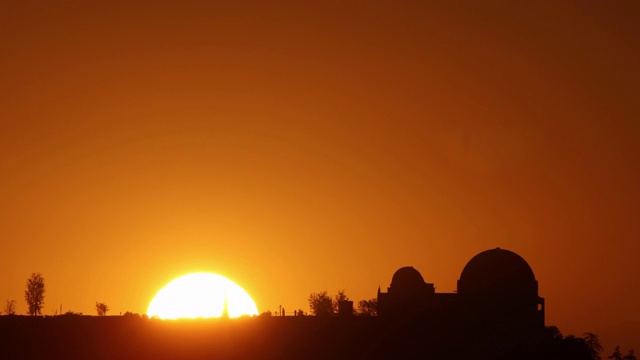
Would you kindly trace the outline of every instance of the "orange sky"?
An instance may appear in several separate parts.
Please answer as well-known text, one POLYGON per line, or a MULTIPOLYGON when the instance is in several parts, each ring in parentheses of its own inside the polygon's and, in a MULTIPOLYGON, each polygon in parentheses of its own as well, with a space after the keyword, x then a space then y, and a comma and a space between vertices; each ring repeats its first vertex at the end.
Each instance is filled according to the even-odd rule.
POLYGON ((547 321, 567 333, 596 332, 605 343, 640 348, 640 292, 638 208, 640 201, 640 46, 637 2, 567 1, 558 6, 493 1, 489 4, 437 1, 419 5, 415 2, 236 2, 159 1, 115 4, 111 1, 1 1, 0 6, 0 234, 0 300, 16 298, 20 314, 27 310, 22 295, 30 272, 41 272, 46 279, 45 315, 59 308, 93 314, 95 301, 106 302, 114 313, 129 311, 143 313, 156 291, 176 276, 195 271, 210 271, 229 277, 253 295, 260 310, 308 308, 306 300, 311 291, 344 289, 355 300, 374 297, 379 285, 386 289, 396 268, 411 264, 441 291, 453 291, 463 266, 475 253, 498 246, 518 252, 531 264, 547 302, 547 321))

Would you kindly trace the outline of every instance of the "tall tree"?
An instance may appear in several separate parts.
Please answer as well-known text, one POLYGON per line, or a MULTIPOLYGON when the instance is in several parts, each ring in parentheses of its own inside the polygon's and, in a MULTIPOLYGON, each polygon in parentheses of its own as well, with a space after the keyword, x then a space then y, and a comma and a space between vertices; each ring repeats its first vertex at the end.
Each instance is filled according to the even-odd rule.
POLYGON ((585 332, 583 337, 588 348, 591 360, 601 360, 600 354, 603 350, 601 344, 597 335, 593 333, 585 332))
POLYGON ((326 291, 323 291, 319 293, 311 293, 308 299, 311 313, 317 316, 327 316, 333 314, 333 303, 331 298, 326 291))
POLYGON ((44 300, 45 288, 44 279, 40 273, 32 273, 31 277, 27 281, 27 288, 25 291, 25 299, 27 303, 28 307, 28 315, 41 315, 41 310, 44 304, 44 300))
POLYGON ((342 301, 348 301, 349 299, 344 289, 339 291, 338 292, 334 298, 335 300, 333 304, 333 311, 334 313, 338 313, 339 311, 339 303, 342 301))
POLYGON ((104 303, 100 303, 96 302, 96 309, 98 316, 105 316, 106 314, 109 310, 108 306, 104 303))

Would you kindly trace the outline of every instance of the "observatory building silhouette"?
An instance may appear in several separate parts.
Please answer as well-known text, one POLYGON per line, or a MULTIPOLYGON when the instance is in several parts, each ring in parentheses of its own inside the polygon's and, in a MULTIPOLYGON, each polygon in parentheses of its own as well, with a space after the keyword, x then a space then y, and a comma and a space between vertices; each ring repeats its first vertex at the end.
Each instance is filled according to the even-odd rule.
POLYGON ((530 339, 535 340, 541 336, 545 321, 544 299, 538 296, 538 283, 530 266, 522 257, 511 251, 498 248, 479 253, 466 264, 457 283, 457 293, 436 293, 434 284, 425 282, 420 272, 412 267, 403 267, 396 271, 386 292, 382 292, 378 288, 378 316, 389 318, 423 318, 438 323, 446 323, 473 332, 488 332, 499 337, 511 338, 514 342, 530 339))

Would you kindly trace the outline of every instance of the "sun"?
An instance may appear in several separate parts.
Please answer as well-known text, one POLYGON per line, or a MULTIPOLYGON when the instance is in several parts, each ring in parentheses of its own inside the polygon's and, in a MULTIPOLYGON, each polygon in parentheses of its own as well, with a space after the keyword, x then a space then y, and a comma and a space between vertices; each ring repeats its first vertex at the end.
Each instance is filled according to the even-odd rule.
POLYGON ((232 281, 220 275, 209 273, 191 273, 175 279, 160 290, 155 296, 149 305, 147 312, 148 317, 156 316, 162 319, 194 318, 229 317, 239 317, 245 315, 257 315, 258 313, 255 303, 246 291, 232 281))

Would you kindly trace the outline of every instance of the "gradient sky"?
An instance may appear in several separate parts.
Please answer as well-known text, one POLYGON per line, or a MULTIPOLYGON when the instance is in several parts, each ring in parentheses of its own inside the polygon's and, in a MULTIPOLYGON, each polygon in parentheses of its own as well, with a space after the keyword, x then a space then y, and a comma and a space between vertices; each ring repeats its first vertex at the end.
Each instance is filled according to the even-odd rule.
POLYGON ((307 297, 313 291, 344 289, 355 301, 375 297, 378 286, 387 287, 396 268, 412 264, 443 293, 453 291, 463 266, 478 252, 499 246, 519 253, 531 264, 547 303, 547 323, 557 325, 565 333, 597 332, 607 346, 640 347, 639 207, 640 203, 640 41, 639 4, 633 1, 492 2, 322 2, 158 1, 148 2, 7 0, 0 2, 0 299, 16 299, 18 313, 26 313, 23 291, 30 272, 41 272, 46 280, 45 315, 59 308, 93 314, 95 301, 106 302, 113 312, 144 312, 156 291, 175 277, 194 271, 213 271, 234 280, 253 296, 260 310, 308 308, 307 297))

